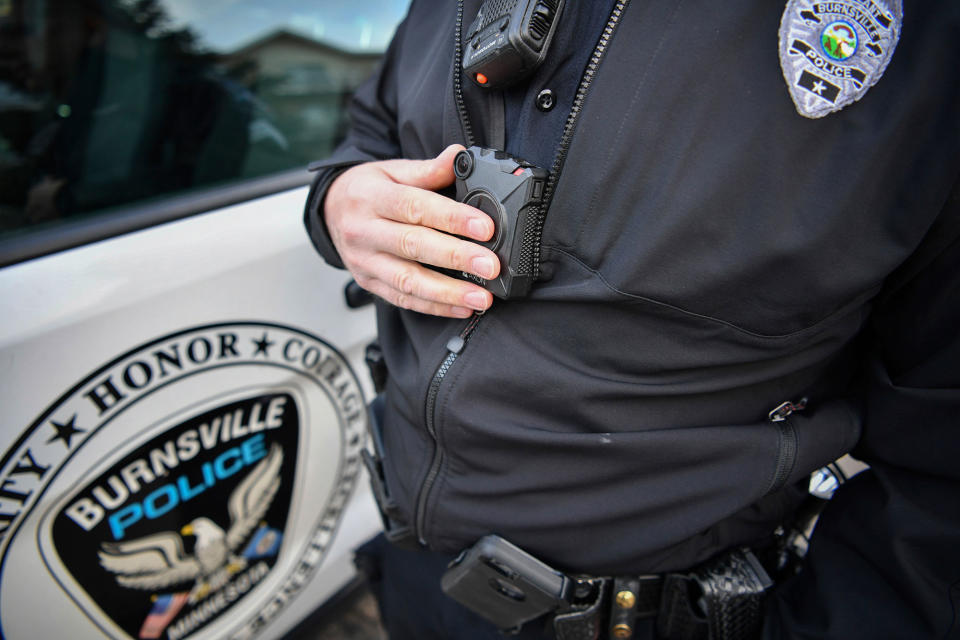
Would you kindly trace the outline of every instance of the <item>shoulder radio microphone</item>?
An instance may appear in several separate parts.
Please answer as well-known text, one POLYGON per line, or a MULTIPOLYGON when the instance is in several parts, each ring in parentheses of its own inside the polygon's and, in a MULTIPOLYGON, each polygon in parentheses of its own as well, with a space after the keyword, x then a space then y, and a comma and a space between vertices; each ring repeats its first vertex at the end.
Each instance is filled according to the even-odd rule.
POLYGON ((530 75, 545 60, 565 0, 486 0, 467 31, 462 63, 463 71, 479 86, 491 89, 503 89, 530 75))

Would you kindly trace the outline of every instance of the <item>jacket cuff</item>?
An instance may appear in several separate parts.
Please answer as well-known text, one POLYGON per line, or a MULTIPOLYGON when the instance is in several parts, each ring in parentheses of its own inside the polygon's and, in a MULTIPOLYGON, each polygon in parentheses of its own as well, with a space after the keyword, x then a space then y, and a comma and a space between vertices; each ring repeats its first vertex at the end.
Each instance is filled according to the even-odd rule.
POLYGON ((345 265, 333 243, 325 223, 323 208, 326 194, 329 187, 336 178, 342 173, 360 162, 353 162, 348 164, 339 164, 335 166, 310 167, 317 172, 312 184, 306 202, 304 214, 304 223, 312 243, 316 250, 327 263, 335 268, 344 269, 345 265))

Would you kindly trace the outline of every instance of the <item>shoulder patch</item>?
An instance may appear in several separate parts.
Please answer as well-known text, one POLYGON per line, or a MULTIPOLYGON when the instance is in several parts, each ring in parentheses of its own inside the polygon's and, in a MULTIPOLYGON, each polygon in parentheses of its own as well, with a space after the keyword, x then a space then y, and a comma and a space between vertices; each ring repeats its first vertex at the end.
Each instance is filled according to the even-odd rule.
POLYGON ((810 118, 819 118, 840 110, 858 100, 880 79, 890 61, 899 38, 903 15, 902 0, 843 0, 831 2, 817 2, 813 0, 788 0, 782 19, 779 34, 779 52, 782 71, 792 99, 800 115, 810 118))

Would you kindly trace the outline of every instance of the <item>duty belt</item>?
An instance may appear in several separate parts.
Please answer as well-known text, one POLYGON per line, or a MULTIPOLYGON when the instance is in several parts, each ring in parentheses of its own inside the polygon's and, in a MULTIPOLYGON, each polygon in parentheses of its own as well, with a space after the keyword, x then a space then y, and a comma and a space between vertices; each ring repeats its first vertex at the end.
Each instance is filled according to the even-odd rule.
POLYGON ((763 599, 773 582, 753 552, 742 547, 721 555, 689 572, 607 578, 602 579, 594 602, 574 607, 556 614, 553 619, 554 631, 558 640, 594 640, 600 637, 625 640, 633 638, 637 620, 655 618, 658 637, 668 640, 750 640, 760 637, 763 599), (603 637, 600 632, 605 625, 608 635, 603 637))
POLYGON ((740 548, 726 552, 689 572, 615 577, 571 576, 558 571, 496 535, 488 535, 462 553, 449 566, 441 581, 441 587, 446 594, 508 634, 519 631, 526 623, 542 624, 549 621, 556 640, 596 640, 601 637, 622 640, 633 639, 638 620, 655 619, 658 638, 669 640, 752 640, 759 637, 762 624, 762 599, 774 583, 751 550, 740 548))

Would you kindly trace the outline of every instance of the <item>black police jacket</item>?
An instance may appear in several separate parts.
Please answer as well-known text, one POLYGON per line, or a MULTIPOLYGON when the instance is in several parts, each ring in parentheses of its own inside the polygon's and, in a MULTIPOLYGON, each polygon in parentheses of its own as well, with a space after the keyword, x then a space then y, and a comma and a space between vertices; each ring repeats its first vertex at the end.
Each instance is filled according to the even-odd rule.
MULTIPOLYGON (((384 435, 388 486, 417 537, 437 550, 458 551, 493 531, 561 569, 597 574, 645 573, 689 567, 723 549, 763 538, 794 509, 812 471, 849 451, 872 466, 841 489, 822 517, 802 576, 779 588, 768 632, 862 637, 863 623, 939 637, 958 633, 953 617, 960 581, 960 189, 960 3, 906 0, 900 40, 884 75, 859 101, 819 119, 802 117, 791 101, 777 51, 784 6, 764 0, 699 3, 630 1, 610 18, 609 39, 590 68, 553 171, 559 175, 543 228, 540 278, 526 300, 496 302, 487 314, 466 322, 432 317, 378 304, 379 335, 389 370, 384 435), (771 410, 803 398, 807 408, 772 422, 771 410)), ((455 2, 415 0, 377 75, 356 94, 349 137, 320 170, 305 215, 313 242, 332 265, 341 265, 317 214, 325 188, 340 167, 376 158, 431 158, 450 143, 467 143, 452 84, 455 2)), ((498 140, 495 95, 465 83, 465 104, 476 141, 498 140)), ((475 15, 479 2, 466 2, 465 16, 475 15)))

